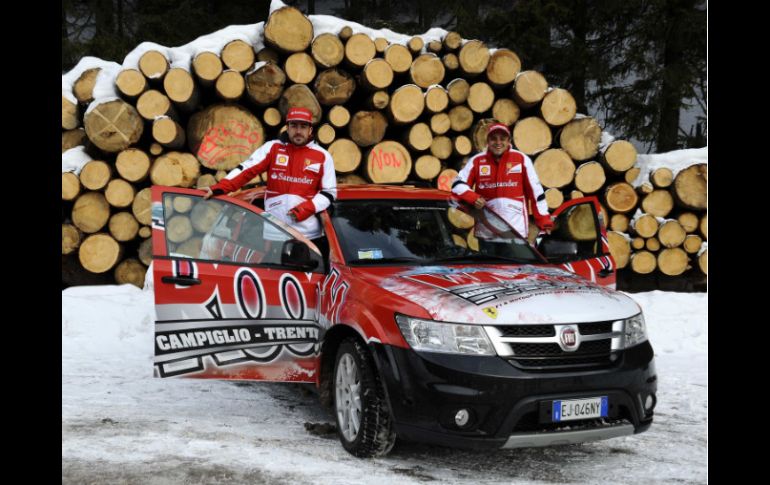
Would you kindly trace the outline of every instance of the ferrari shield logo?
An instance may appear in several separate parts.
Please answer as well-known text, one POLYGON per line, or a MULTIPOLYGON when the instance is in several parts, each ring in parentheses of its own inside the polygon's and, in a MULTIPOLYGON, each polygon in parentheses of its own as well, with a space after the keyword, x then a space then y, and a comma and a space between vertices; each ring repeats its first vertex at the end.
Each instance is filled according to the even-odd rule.
POLYGON ((485 307, 487 308, 483 308, 483 312, 493 319, 496 319, 498 313, 497 308, 493 307, 485 307))

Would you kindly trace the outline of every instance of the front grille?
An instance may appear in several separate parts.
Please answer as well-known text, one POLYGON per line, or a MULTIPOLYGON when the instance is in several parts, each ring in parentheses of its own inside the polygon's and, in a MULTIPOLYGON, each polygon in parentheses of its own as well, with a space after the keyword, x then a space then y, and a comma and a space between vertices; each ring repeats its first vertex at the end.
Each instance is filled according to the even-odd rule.
POLYGON ((515 326, 511 326, 499 327, 504 337, 519 337, 523 336, 532 337, 551 337, 555 336, 555 330, 553 325, 517 325, 515 326))
POLYGON ((515 357, 545 357, 569 355, 608 354, 611 349, 611 342, 609 338, 604 340, 582 342, 576 351, 572 352, 564 352, 557 343, 512 343, 511 346, 515 357))
POLYGON ((613 331, 613 321, 606 322, 588 322, 577 324, 578 332, 581 337, 579 347, 574 351, 564 351, 559 343, 559 337, 563 324, 514 325, 487 327, 499 354, 505 358, 513 365, 523 370, 547 372, 602 368, 619 364, 621 355, 619 345, 621 329, 617 328, 613 331), (616 345, 613 349, 613 339, 616 339, 616 345))

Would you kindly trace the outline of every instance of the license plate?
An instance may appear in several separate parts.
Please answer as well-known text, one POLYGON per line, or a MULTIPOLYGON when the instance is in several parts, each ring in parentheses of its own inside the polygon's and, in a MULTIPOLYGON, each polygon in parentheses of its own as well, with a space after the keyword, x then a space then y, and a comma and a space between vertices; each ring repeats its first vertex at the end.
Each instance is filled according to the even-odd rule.
POLYGON ((565 400, 553 401, 552 406, 552 418, 554 422, 595 418, 608 416, 608 399, 605 395, 600 397, 570 400, 565 400))

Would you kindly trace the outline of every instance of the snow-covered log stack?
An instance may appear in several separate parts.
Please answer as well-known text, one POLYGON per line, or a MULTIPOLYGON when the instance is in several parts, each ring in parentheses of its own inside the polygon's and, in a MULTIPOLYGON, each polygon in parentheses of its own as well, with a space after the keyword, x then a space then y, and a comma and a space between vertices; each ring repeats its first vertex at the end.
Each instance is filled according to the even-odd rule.
MULTIPOLYGON (((485 149, 486 126, 495 119, 511 126, 514 147, 530 155, 554 205, 582 194, 601 194, 605 221, 613 220, 619 227, 641 203, 662 212, 666 205, 663 173, 647 195, 626 182, 637 155, 630 142, 601 143, 602 129, 594 118, 576 114, 575 101, 568 91, 550 85, 540 72, 525 69, 516 53, 508 49, 492 49, 483 42, 435 28, 419 36, 407 36, 325 16, 307 16, 274 0, 267 22, 246 26, 233 26, 175 49, 144 42, 128 55, 122 65, 86 58, 62 78, 62 201, 62 252, 68 266, 88 270, 66 280, 65 285, 100 281, 111 271, 118 283, 144 281, 140 269, 149 263, 149 187, 153 184, 199 188, 213 184, 265 142, 280 135, 288 106, 307 106, 314 116, 316 141, 333 153, 340 183, 401 183, 450 189, 452 179, 471 153, 485 149)), ((670 194, 671 204, 697 204, 686 190, 680 195, 670 194)), ((690 237, 687 248, 698 243, 690 237)))

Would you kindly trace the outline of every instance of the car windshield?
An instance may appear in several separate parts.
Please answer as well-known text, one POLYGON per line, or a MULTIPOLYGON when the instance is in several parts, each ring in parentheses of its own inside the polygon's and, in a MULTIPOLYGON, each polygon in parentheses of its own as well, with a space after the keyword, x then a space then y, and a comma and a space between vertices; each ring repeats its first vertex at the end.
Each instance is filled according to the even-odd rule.
POLYGON ((473 262, 543 263, 544 259, 510 225, 487 208, 479 210, 460 201, 452 200, 340 200, 335 202, 332 211, 332 220, 347 264, 354 265, 417 264, 422 265, 473 262))

